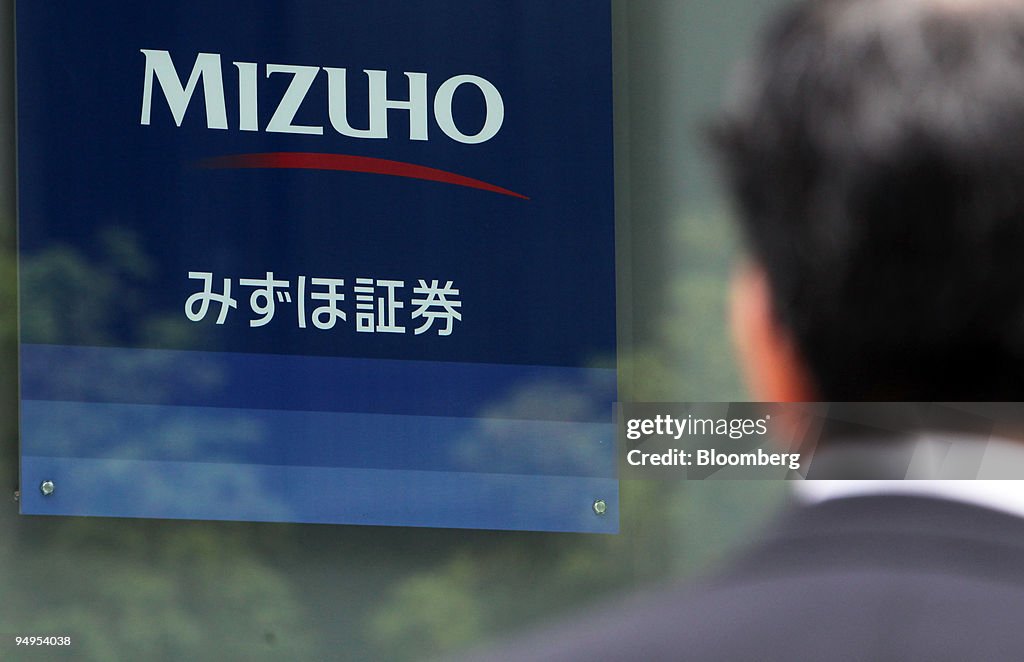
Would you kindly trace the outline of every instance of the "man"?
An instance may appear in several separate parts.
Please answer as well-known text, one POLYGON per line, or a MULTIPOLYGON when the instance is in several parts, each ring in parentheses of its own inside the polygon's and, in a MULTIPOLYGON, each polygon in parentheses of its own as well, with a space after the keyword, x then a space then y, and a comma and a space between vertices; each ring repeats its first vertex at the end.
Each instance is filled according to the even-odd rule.
MULTIPOLYGON (((747 68, 715 136, 748 242, 750 259, 735 277, 733 328, 754 399, 765 401, 1024 401, 1024 3, 1017 0, 816 0, 794 5, 771 24, 758 55, 747 68)), ((1024 506, 1016 483, 808 481, 797 489, 797 506, 730 570, 703 585, 647 594, 485 655, 494 660, 1024 660, 1024 506)))

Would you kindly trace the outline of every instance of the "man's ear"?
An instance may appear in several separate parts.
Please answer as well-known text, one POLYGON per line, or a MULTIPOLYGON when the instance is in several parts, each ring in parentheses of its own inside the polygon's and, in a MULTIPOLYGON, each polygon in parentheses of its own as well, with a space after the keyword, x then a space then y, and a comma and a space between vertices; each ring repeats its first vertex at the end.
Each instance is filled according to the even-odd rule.
POLYGON ((757 264, 745 263, 734 271, 731 292, 731 321, 732 333, 742 371, 753 399, 762 402, 811 402, 817 399, 810 374, 799 354, 790 332, 778 322, 773 310, 770 286, 764 272, 757 264))

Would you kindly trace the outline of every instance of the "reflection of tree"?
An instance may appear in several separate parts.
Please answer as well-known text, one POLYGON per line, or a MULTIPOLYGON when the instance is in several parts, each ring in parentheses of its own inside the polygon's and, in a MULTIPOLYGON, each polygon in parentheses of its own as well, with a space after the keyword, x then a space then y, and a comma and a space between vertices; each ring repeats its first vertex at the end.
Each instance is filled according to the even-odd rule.
MULTIPOLYGON (((635 482, 621 485, 622 533, 618 536, 150 521, 18 517, 5 490, 0 497, 0 633, 73 633, 76 659, 422 659, 558 616, 612 592, 688 574, 717 557, 770 505, 778 486, 747 483, 680 485, 635 482)), ((650 307, 632 311, 649 328, 661 329, 623 357, 623 397, 643 401, 741 398, 723 331, 726 264, 730 255, 727 226, 712 216, 688 217, 661 241, 680 197, 689 205, 708 186, 708 170, 683 133, 696 134, 686 122, 713 111, 724 62, 745 38, 745 29, 772 3, 739 0, 703 3, 670 1, 632 4, 629 14, 629 91, 634 120, 629 126, 634 174, 629 188, 638 244, 645 252, 633 270, 644 270, 649 253, 664 254, 674 271, 640 274, 637 283, 665 283, 665 295, 641 297, 650 307)), ((114 290, 113 279, 139 284, 149 276, 148 264, 129 235, 117 232, 98 237, 92 258, 59 249, 33 256, 22 271, 32 288, 55 293, 46 303, 23 301, 25 326, 39 342, 61 342, 71 324, 101 345, 111 337, 110 314, 145 310, 137 294, 114 290)), ((2 489, 17 485, 15 299, 12 212, 0 213, 0 472, 2 489)), ((195 332, 181 316, 163 318, 145 314, 134 341, 142 346, 188 346, 180 334, 195 332)), ((11 139, 7 133, 0 157, 12 173, 11 139)), ((11 113, 0 107, 0 122, 9 131, 11 113)), ((5 2, 4 28, 10 34, 10 1, 5 2)), ((541 390, 520 395, 536 399, 551 395, 541 390)), ((628 3, 614 0, 620 19, 628 3)), ((0 659, 8 656, 7 642, 0 642, 0 659)))
MULTIPOLYGON (((267 537, 261 528, 234 524, 79 518, 19 518, 6 506, 0 512, 0 595, 0 623, 4 632, 66 634, 73 636, 75 659, 181 659, 197 656, 222 659, 309 658, 316 649, 316 634, 306 625, 306 609, 284 571, 274 564, 273 559, 298 553, 292 536, 267 537)), ((184 323, 179 319, 147 316, 139 292, 152 270, 146 254, 130 234, 110 228, 98 236, 99 259, 92 259, 71 247, 56 247, 20 259, 23 290, 42 294, 22 303, 23 332, 37 342, 109 343, 112 325, 131 315, 138 323, 140 343, 159 345, 162 338, 182 336, 184 323)), ((0 360, 5 368, 15 365, 14 259, 9 248, 0 254, 0 360)), ((14 370, 4 369, 3 378, 4 438, 16 439, 14 370)), ((151 498, 183 500, 211 498, 202 492, 217 490, 215 485, 197 486, 190 494, 164 493, 168 486, 153 484, 145 491, 151 498)), ((91 373, 92 386, 102 391, 105 380, 119 380, 138 372, 139 366, 108 366, 106 371, 91 373)), ((198 430, 185 424, 166 431, 166 441, 188 448, 198 430)), ((4 477, 12 474, 16 461, 13 445, 6 444, 0 464, 4 477)), ((88 426, 93 434, 102 434, 104 421, 82 419, 68 425, 88 426)), ((238 430, 220 430, 220 435, 253 434, 242 421, 238 430)), ((117 453, 131 458, 131 448, 121 448, 117 453)), ((139 388, 159 389, 160 384, 138 384, 139 388)), ((242 493, 252 492, 243 484, 234 486, 242 493)))
POLYGON ((303 608, 280 571, 265 563, 266 551, 249 531, 211 523, 180 523, 86 519, 21 523, 18 534, 33 541, 32 550, 23 548, 19 565, 23 573, 9 597, 19 596, 19 614, 7 623, 18 623, 18 630, 72 634, 77 659, 183 659, 197 655, 222 659, 278 659, 311 652, 312 639, 303 622, 303 608))
MULTIPOLYGON (((0 624, 6 626, 20 622, 16 617, 15 610, 19 609, 17 596, 21 596, 21 589, 16 583, 20 564, 17 559, 15 545, 18 540, 13 525, 15 507, 12 495, 18 480, 16 447, 17 433, 17 374, 16 265, 13 252, 10 248, 13 242, 13 226, 6 219, 0 218, 0 298, 0 596, 12 596, 10 600, 0 598, 0 624)), ((6 632, 11 627, 2 627, 6 632)))
MULTIPOLYGON (((184 658, 271 659, 303 657, 335 659, 417 659, 443 653, 565 613, 608 593, 687 574, 720 554, 758 514, 749 503, 771 504, 775 486, 736 484, 690 486, 640 482, 622 484, 620 536, 269 525, 237 523, 15 517, 11 508, 0 508, 0 621, 6 630, 73 633, 82 659, 184 658)), ((661 316, 662 338, 621 358, 637 382, 624 385, 623 398, 657 401, 723 397, 738 392, 721 328, 728 242, 721 223, 698 217, 683 224, 671 243, 680 266, 669 282, 673 297, 661 316)), ((147 271, 144 251, 126 235, 113 233, 118 239, 102 253, 105 267, 68 248, 48 251, 23 261, 23 272, 35 288, 87 277, 102 284, 113 277, 144 285, 147 271)), ((14 259, 10 251, 0 253, 0 355, 6 439, 14 439, 15 370, 14 259)), ((57 298, 33 311, 32 333, 58 343, 66 338, 66 323, 85 324, 98 343, 110 337, 104 308, 58 310, 57 298)), ((516 392, 489 412, 494 417, 545 408, 580 413, 594 406, 551 383, 516 392)), ((177 333, 179 320, 143 319, 142 337, 159 347, 159 337, 177 333)), ((131 305, 138 295, 117 296, 105 285, 89 295, 107 307, 131 305)), ((14 448, 7 445, 0 468, 12 485, 16 478, 14 448)), ((111 373, 124 380, 131 366, 111 367, 111 373)), ((173 435, 187 445, 189 433, 178 430, 173 435)))
POLYGON ((154 264, 132 232, 109 226, 99 231, 92 247, 94 255, 87 255, 82 250, 66 245, 56 245, 22 257, 20 266, 21 292, 30 294, 21 301, 22 335, 31 342, 58 344, 71 342, 84 345, 109 345, 116 339, 124 343, 124 338, 116 338, 115 329, 132 332, 131 344, 143 346, 161 346, 165 341, 196 332, 181 315, 154 314, 148 310, 143 292, 154 276, 154 264))
MULTIPOLYGON (((604 595, 663 580, 666 576, 685 577, 713 563, 778 500, 780 484, 754 482, 689 485, 638 481, 621 483, 621 534, 614 536, 588 535, 502 534, 499 544, 485 545, 472 537, 430 566, 395 579, 384 599, 368 616, 366 629, 376 650, 389 659, 417 659, 461 647, 569 612, 604 595)), ((742 399, 725 329, 725 294, 732 244, 728 224, 712 216, 700 216, 676 224, 666 244, 677 262, 669 278, 667 303, 656 320, 664 333, 655 341, 620 358, 620 373, 635 376, 635 383, 621 383, 620 399, 642 401, 699 401, 710 397, 742 399)), ((507 402, 493 404, 493 415, 520 415, 530 411, 585 411, 594 404, 550 384, 540 383, 511 395, 507 402)))
MULTIPOLYGON (((384 659, 418 659, 434 656, 568 613, 604 594, 653 581, 665 572, 665 558, 657 558, 664 547, 660 543, 663 533, 656 524, 635 519, 636 512, 623 512, 623 530, 619 536, 507 533, 469 536, 434 565, 396 579, 379 605, 369 615, 365 628, 374 647, 384 659), (642 535, 643 547, 635 545, 642 535)), ((623 485, 623 502, 650 503, 650 485, 623 485)))

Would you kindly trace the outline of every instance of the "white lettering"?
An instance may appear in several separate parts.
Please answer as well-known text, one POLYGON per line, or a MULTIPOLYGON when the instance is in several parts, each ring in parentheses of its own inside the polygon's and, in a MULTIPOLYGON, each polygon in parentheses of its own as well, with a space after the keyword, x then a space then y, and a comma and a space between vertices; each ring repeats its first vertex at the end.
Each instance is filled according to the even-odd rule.
POLYGON ((340 134, 351 137, 378 139, 388 139, 388 110, 405 110, 409 112, 409 136, 411 140, 423 141, 428 140, 428 109, 427 73, 405 72, 409 85, 408 101, 390 100, 387 95, 387 72, 380 70, 363 70, 368 79, 369 103, 368 129, 357 129, 352 127, 348 118, 347 83, 347 69, 325 67, 328 79, 328 111, 332 126, 340 134))
POLYGON ((496 87, 485 79, 472 75, 459 75, 449 79, 442 84, 435 95, 434 104, 435 119, 444 133, 457 142, 468 144, 479 144, 492 139, 501 129, 504 119, 504 106, 502 97, 496 87), (483 93, 486 106, 486 118, 483 126, 476 135, 465 135, 455 124, 452 107, 456 89, 465 84, 474 85, 483 93))
POLYGON ((233 62, 238 70, 239 88, 239 129, 243 131, 258 131, 258 68, 257 63, 241 62, 233 62))
POLYGON ((320 70, 318 67, 294 65, 267 64, 267 78, 276 73, 292 73, 293 77, 279 105, 266 128, 266 132, 319 135, 323 135, 323 126, 294 125, 292 123, 297 112, 320 70))
MULTIPOLYGON (((283 64, 267 64, 266 78, 276 74, 291 74, 292 78, 264 130, 275 133, 323 135, 324 126, 296 124, 295 118, 322 70, 326 72, 328 119, 335 132, 346 137, 369 139, 388 139, 393 110, 408 113, 409 140, 425 141, 429 139, 430 98, 427 72, 404 72, 408 85, 407 99, 391 99, 388 94, 388 71, 366 68, 368 115, 365 128, 354 128, 349 118, 347 69, 283 64)), ((141 118, 141 125, 151 125, 154 80, 159 84, 176 125, 180 127, 198 85, 202 81, 208 128, 227 129, 228 124, 220 53, 198 53, 187 82, 183 85, 168 51, 141 49, 146 58, 141 118)), ((445 135, 459 143, 479 144, 495 138, 504 124, 505 110, 501 94, 492 83, 479 76, 465 74, 452 77, 442 83, 435 94, 432 105, 435 122, 445 135), (475 87, 483 97, 485 112, 483 124, 476 133, 468 133, 457 125, 454 110, 455 95, 462 86, 475 87)), ((238 128, 242 131, 259 131, 259 63, 234 61, 238 76, 238 128)))
POLYGON ((370 125, 382 127, 383 138, 387 138, 388 110, 407 110, 409 114, 409 135, 411 140, 424 141, 428 139, 427 130, 428 117, 427 110, 427 74, 405 72, 409 85, 409 101, 395 101, 387 98, 387 71, 366 70, 369 80, 370 110, 370 125))
POLYGON ((202 78, 207 118, 207 127, 213 129, 228 129, 220 54, 198 53, 186 86, 182 86, 168 51, 141 49, 146 59, 141 121, 141 125, 150 125, 154 77, 159 83, 177 126, 181 126, 187 107, 201 78, 202 78))

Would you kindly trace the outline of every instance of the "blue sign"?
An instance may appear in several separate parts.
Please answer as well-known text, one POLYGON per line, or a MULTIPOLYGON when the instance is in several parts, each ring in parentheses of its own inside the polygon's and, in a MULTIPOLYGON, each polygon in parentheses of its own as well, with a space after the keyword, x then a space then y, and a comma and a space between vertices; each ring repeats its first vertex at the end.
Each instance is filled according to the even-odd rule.
POLYGON ((147 3, 112 0, 66 3, 20 0, 17 11, 22 513, 611 532, 618 529, 612 403, 616 400, 610 5, 590 0, 421 1, 236 0, 147 3))

